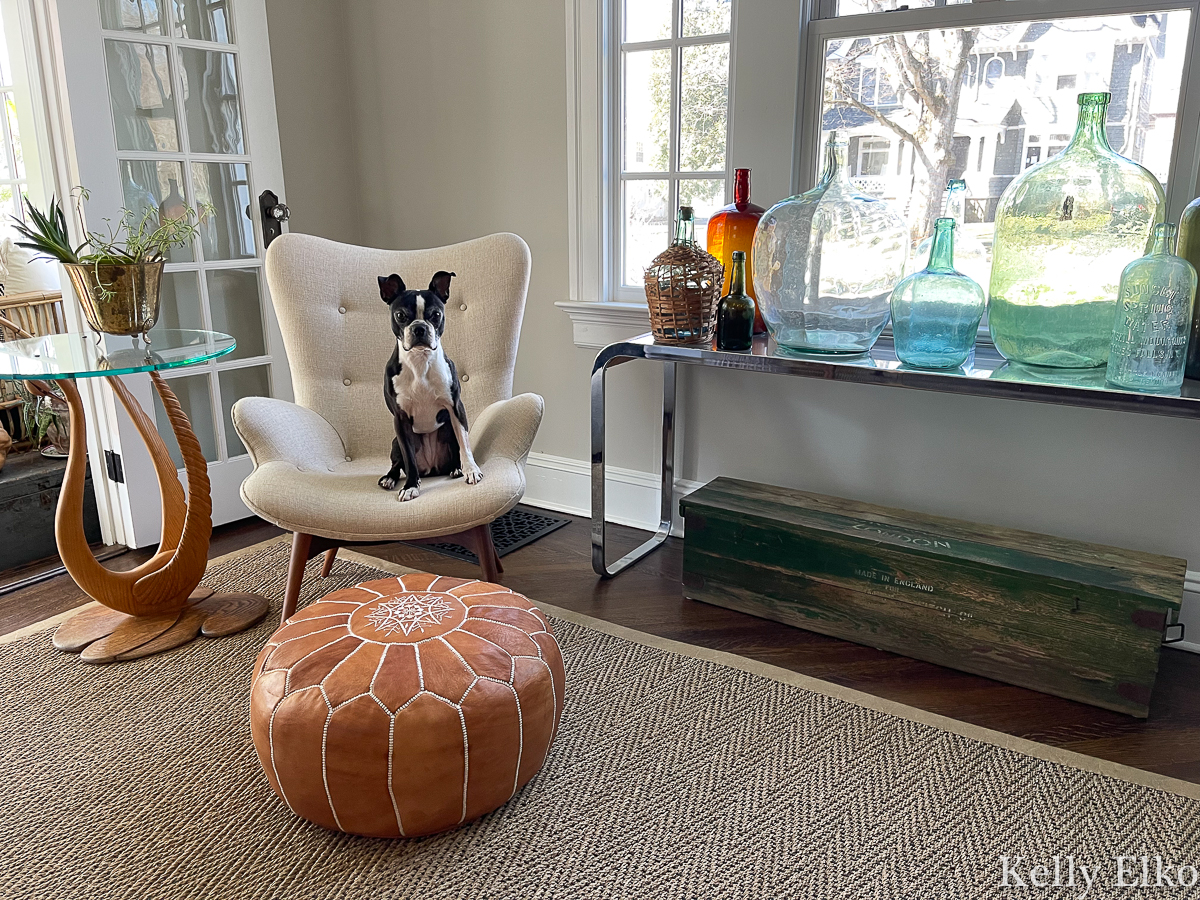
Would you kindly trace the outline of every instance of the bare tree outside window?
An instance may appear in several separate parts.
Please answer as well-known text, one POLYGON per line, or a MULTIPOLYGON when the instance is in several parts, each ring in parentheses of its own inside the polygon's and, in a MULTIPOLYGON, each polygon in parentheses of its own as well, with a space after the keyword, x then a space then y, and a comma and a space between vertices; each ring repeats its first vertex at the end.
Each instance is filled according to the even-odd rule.
MULTIPOLYGON (((1168 178, 1190 21, 1188 10, 1141 15, 1116 14, 895 33, 879 33, 825 40, 821 132, 840 131, 851 144, 851 158, 864 167, 870 153, 870 173, 857 171, 859 189, 892 203, 908 222, 914 243, 931 234, 935 220, 942 214, 947 181, 961 178, 967 181, 967 226, 987 245, 999 195, 1025 169, 1051 158, 1066 146, 1075 127, 1078 92, 1110 91, 1108 134, 1114 150, 1148 167, 1165 184, 1168 178), (888 146, 887 165, 879 167, 880 141, 888 146)), ((880 13, 895 7, 894 0, 842 0, 841 13, 880 13)))

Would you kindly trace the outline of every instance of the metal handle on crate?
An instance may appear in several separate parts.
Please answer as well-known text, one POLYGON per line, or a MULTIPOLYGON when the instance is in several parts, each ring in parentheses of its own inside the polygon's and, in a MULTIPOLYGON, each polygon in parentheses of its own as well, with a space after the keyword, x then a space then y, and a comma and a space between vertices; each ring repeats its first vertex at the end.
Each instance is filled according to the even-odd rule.
POLYGON ((1172 644, 1183 641, 1185 636, 1185 624, 1181 622, 1167 624, 1164 628, 1164 635, 1162 641, 1164 645, 1172 644), (1171 638, 1165 636, 1170 628, 1179 628, 1178 636, 1171 638))

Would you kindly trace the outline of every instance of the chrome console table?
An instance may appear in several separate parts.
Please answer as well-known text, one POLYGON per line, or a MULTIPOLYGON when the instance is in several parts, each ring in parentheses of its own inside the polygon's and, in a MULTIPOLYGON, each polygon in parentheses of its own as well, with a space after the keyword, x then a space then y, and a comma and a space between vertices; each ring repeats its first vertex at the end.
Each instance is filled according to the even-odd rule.
POLYGON ((676 346, 656 344, 649 333, 605 347, 596 357, 591 378, 591 470, 592 562, 595 572, 603 577, 613 577, 660 546, 669 537, 673 510, 676 386, 678 364, 714 367, 849 382, 1189 418, 1200 418, 1200 381, 1186 380, 1179 395, 1155 395, 1125 391, 1106 386, 1104 369, 1048 369, 1007 362, 990 344, 980 344, 963 368, 947 371, 922 370, 906 366, 897 359, 890 338, 882 338, 868 355, 836 357, 780 351, 768 336, 757 337, 750 352, 719 351, 704 345, 676 346), (662 412, 661 521, 653 537, 611 565, 606 558, 605 475, 605 377, 609 367, 634 359, 659 360, 664 366, 664 390, 662 412))

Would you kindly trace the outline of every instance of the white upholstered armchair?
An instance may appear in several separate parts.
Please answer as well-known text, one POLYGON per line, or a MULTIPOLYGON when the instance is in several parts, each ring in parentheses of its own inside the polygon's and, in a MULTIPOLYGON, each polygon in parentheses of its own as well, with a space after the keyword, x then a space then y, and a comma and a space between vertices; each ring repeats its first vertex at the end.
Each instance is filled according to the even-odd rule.
POLYGON ((542 417, 543 399, 534 393, 511 396, 516 353, 530 271, 530 253, 524 241, 514 234, 497 234, 447 247, 410 251, 368 249, 301 234, 286 234, 273 241, 266 258, 266 272, 287 352, 297 402, 257 397, 241 399, 233 408, 233 421, 256 466, 241 488, 242 500, 259 516, 294 533, 283 618, 293 613, 307 561, 324 551, 327 575, 342 544, 452 539, 475 550, 486 580, 495 580, 501 570, 488 524, 517 504, 525 490, 525 462, 542 417), (474 456, 485 476, 479 484, 467 485, 464 479, 423 478, 420 497, 403 503, 376 483, 388 469, 394 422, 384 403, 384 369, 394 344, 387 305, 380 299, 377 276, 397 272, 409 286, 424 288, 437 270, 455 271, 442 346, 458 368, 474 456))

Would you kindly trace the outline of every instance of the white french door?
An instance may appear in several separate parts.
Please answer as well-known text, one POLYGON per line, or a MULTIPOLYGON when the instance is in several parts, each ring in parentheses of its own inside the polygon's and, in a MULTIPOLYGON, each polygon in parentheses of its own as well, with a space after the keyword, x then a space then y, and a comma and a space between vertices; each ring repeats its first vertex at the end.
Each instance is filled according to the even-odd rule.
MULTIPOLYGON (((189 417, 209 463, 215 525, 249 516, 237 489, 253 466, 231 423, 231 407, 242 396, 266 395, 292 399, 290 376, 262 268, 264 252, 258 197, 265 189, 284 194, 264 0, 57 0, 63 67, 79 182, 92 193, 85 209, 89 230, 102 230, 106 218, 116 221, 121 208, 176 216, 183 206, 210 206, 194 245, 171 252, 166 268, 158 328, 209 329, 233 334, 239 346, 231 355, 201 366, 164 374, 189 417)), ((125 543, 141 546, 157 541, 159 525, 158 497, 149 458, 131 423, 104 390, 95 407, 112 449, 121 456, 125 484, 110 486, 125 543)), ((145 409, 154 411, 160 430, 181 467, 182 462, 159 401, 143 375, 125 379, 145 409)), ((107 338, 109 346, 126 345, 128 338, 107 338)), ((103 477, 105 467, 93 465, 94 478, 103 477)))

